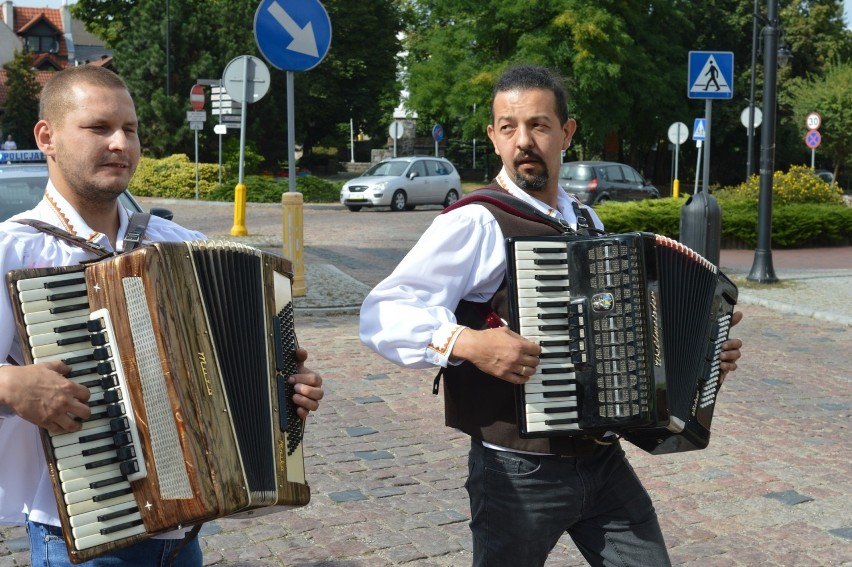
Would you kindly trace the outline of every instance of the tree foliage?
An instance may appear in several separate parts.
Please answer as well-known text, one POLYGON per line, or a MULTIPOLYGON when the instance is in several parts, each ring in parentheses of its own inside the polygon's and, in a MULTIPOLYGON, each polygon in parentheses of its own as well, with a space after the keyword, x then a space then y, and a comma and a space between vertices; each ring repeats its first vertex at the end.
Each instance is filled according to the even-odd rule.
MULTIPOLYGON (((228 63, 243 54, 262 58, 255 42, 253 24, 258 3, 245 0, 184 0, 165 3, 161 0, 79 0, 73 7, 75 16, 85 22, 88 30, 99 35, 113 48, 115 65, 134 95, 141 126, 140 133, 145 151, 154 156, 193 152, 194 135, 184 119, 189 106, 189 91, 198 79, 219 79, 228 63), (166 59, 166 26, 170 38, 168 65, 166 59)), ((367 133, 375 135, 386 128, 381 119, 390 114, 397 101, 399 88, 396 78, 396 60, 401 47, 397 36, 403 23, 395 0, 350 3, 345 0, 327 0, 323 2, 332 24, 333 37, 329 51, 321 63, 309 71, 294 73, 295 137, 309 155, 311 147, 321 142, 345 146, 350 118, 367 133)), ((287 159, 287 108, 286 73, 270 66, 271 86, 263 99, 247 107, 247 136, 271 165, 287 159)), ((202 158, 212 159, 219 145, 210 125, 216 118, 208 115, 207 128, 199 134, 202 158)), ((238 135, 239 130, 229 130, 229 137, 238 135)))
POLYGON ((36 79, 35 74, 29 65, 30 57, 24 50, 16 51, 14 58, 3 66, 6 73, 6 88, 7 92, 5 109, 2 118, 2 128, 4 136, 11 134, 15 140, 18 148, 36 148, 33 132, 33 127, 38 120, 38 98, 41 88, 36 79))
MULTIPOLYGON (((440 121, 449 135, 468 138, 483 133, 489 119, 490 88, 501 71, 514 62, 542 63, 558 69, 566 79, 572 96, 571 114, 578 122, 578 132, 568 158, 612 157, 627 161, 659 180, 669 175, 666 131, 676 121, 688 123, 705 115, 705 101, 686 98, 688 51, 729 51, 735 53, 734 99, 712 103, 711 175, 721 183, 736 183, 744 179, 747 148, 747 134, 739 115, 748 105, 750 81, 754 0, 535 0, 523 3, 506 0, 408 0, 413 19, 406 37, 408 106, 419 114, 423 128, 440 121), (477 104, 476 115, 471 112, 473 102, 477 104)), ((819 72, 832 60, 849 60, 851 47, 850 32, 843 27, 841 0, 781 0, 780 23, 783 31, 781 39, 794 53, 793 65, 778 72, 779 100, 783 100, 791 78, 819 72)), ((778 113, 778 164, 784 166, 799 162, 806 156, 792 115, 783 104, 778 113)), ((762 98, 762 53, 757 53, 755 105, 760 109, 762 98)), ((765 17, 766 3, 760 0, 758 7, 765 17)), ((758 23, 758 38, 764 24, 758 23)))
POLYGON ((792 99, 791 107, 793 120, 799 125, 798 132, 803 139, 807 131, 805 121, 807 114, 818 110, 822 118, 820 127, 821 141, 819 151, 831 157, 835 167, 834 173, 837 178, 840 165, 848 163, 852 151, 852 132, 849 127, 852 123, 852 60, 845 63, 829 65, 822 76, 811 76, 806 79, 796 81, 789 89, 792 99))

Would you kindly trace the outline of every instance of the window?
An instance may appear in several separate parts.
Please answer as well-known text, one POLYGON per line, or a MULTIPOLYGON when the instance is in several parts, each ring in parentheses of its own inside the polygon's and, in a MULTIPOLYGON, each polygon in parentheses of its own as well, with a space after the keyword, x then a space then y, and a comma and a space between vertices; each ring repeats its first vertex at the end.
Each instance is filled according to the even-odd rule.
POLYGON ((424 177, 428 175, 426 169, 424 161, 416 161, 412 163, 412 164, 409 170, 408 177, 411 177, 411 173, 416 173, 418 177, 424 177))
POLYGON ((428 168, 429 175, 434 176, 445 176, 449 174, 448 166, 442 162, 434 160, 428 160, 428 168))
POLYGON ((57 53, 59 49, 59 46, 55 36, 31 35, 26 38, 27 49, 33 53, 57 53))

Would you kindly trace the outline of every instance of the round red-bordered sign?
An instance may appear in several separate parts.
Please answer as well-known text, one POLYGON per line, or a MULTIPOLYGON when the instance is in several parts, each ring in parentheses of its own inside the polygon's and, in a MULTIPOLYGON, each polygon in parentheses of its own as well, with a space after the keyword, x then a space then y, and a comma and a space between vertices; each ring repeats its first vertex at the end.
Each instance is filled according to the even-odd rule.
POLYGON ((194 111, 199 111, 203 110, 205 103, 205 93, 204 89, 202 85, 196 84, 191 88, 190 97, 190 102, 192 107, 194 111))
POLYGON ((820 145, 821 141, 821 136, 818 130, 810 130, 805 137, 805 141, 807 146, 812 149, 816 148, 820 145))

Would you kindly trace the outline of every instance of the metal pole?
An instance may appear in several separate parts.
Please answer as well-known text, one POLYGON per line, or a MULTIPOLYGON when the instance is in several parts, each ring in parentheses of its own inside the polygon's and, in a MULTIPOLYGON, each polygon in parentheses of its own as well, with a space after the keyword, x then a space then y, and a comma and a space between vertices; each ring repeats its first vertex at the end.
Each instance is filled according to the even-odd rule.
POLYGON ((709 192, 710 157, 711 151, 711 135, 712 113, 712 99, 707 99, 705 103, 705 130, 704 150, 703 192, 707 195, 709 192))
POLYGON ((294 71, 286 71, 287 95, 287 116, 288 132, 287 136, 288 140, 288 170, 289 192, 296 192, 296 170, 295 147, 295 122, 294 99, 294 71))
POLYGON ((354 155, 354 125, 353 120, 354 119, 350 118, 350 149, 351 147, 350 156, 350 162, 353 163, 355 162, 354 155))
POLYGON ((170 96, 170 0, 166 0, 166 35, 165 40, 166 44, 165 48, 166 54, 166 96, 170 96))
POLYGON ((747 280, 762 283, 773 283, 778 281, 773 268, 771 248, 772 192, 774 168, 777 73, 777 48, 779 32, 778 11, 778 0, 768 0, 767 23, 763 30, 764 62, 764 73, 763 120, 761 138, 760 182, 758 210, 758 237, 753 264, 747 280))
POLYGON ((752 17, 753 24, 752 37, 752 44, 750 82, 749 109, 747 130, 748 134, 747 161, 747 173, 746 180, 750 179, 753 173, 754 133, 755 98, 755 86, 756 58, 758 43, 758 38, 757 34, 758 26, 758 0, 754 0, 754 5, 752 17))

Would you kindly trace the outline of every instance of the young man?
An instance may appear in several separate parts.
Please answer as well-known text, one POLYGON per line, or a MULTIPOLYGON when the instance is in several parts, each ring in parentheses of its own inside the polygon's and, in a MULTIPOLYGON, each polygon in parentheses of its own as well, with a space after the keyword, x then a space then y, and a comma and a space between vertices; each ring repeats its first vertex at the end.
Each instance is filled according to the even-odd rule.
MULTIPOLYGON (((520 438, 515 414, 514 385, 526 382, 539 364, 540 346, 488 319, 507 314, 505 237, 558 234, 550 226, 518 217, 490 204, 471 203, 439 215, 393 273, 370 293, 361 309, 361 341, 394 363, 410 367, 443 367, 446 423, 471 435, 467 488, 471 504, 474 566, 541 566, 563 533, 568 533, 591 565, 665 566, 670 563, 653 505, 616 440, 592 440, 569 437, 520 438)), ((487 132, 504 167, 495 180, 501 189, 544 214, 577 227, 578 204, 559 187, 557 175, 563 150, 568 149, 577 124, 567 116, 566 94, 559 78, 543 67, 522 66, 509 69, 498 81, 493 91, 492 120, 487 132)), ((723 345, 722 368, 725 373, 735 369, 741 342, 733 338, 723 345)), ((597 229, 604 228, 592 209, 584 210, 597 229)))
MULTIPOLYGON (((36 142, 48 161, 49 180, 43 199, 34 209, 12 218, 41 220, 111 251, 118 249, 128 229, 128 212, 118 203, 118 196, 126 189, 140 158, 137 118, 133 101, 123 81, 111 71, 92 66, 80 66, 57 72, 46 84, 41 95, 39 120, 34 129, 36 142)), ((61 531, 54 496, 39 437, 38 426, 53 432, 73 432, 82 429, 80 421, 90 416, 89 389, 64 378, 70 367, 58 361, 18 367, 23 361, 8 293, 0 293, 0 456, 0 523, 26 523, 30 540, 32 565, 70 565, 61 531)), ((0 224, 0 275, 19 268, 75 265, 94 258, 92 252, 34 228, 10 221, 0 224)), ((176 565, 202 565, 199 540, 184 541, 183 530, 155 539, 151 539, 84 564, 92 566, 111 565, 164 565, 177 547, 176 565)), ((308 354, 301 350, 299 372, 292 378, 299 415, 303 418, 316 409, 323 394, 321 377, 302 365, 308 354)), ((145 233, 144 241, 181 241, 204 238, 202 234, 157 217, 152 217, 145 233)))

